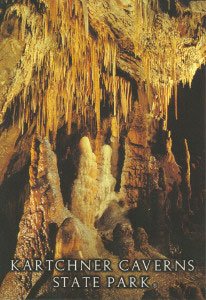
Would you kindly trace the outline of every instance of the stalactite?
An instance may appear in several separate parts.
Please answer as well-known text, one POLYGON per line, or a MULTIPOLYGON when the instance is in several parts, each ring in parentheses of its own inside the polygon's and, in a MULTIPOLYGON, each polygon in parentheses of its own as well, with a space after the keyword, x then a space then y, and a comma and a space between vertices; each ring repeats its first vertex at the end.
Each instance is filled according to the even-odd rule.
POLYGON ((147 51, 144 58, 144 70, 146 75, 147 85, 147 93, 148 101, 147 101, 151 108, 152 101, 151 96, 151 91, 150 76, 150 59, 149 54, 147 51))
MULTIPOLYGON (((193 68, 189 70, 187 64, 182 65, 183 70, 178 69, 182 62, 183 61, 187 61, 189 54, 185 51, 180 50, 183 41, 180 28, 182 26, 182 17, 171 20, 164 19, 164 21, 159 18, 160 9, 158 0, 144 1, 136 0, 135 3, 134 17, 135 27, 135 33, 133 42, 134 44, 134 51, 136 56, 140 57, 143 63, 145 76, 145 80, 147 84, 147 91, 150 107, 152 107, 153 101, 151 98, 151 91, 150 86, 152 81, 152 89, 156 90, 158 95, 161 93, 161 99, 159 96, 159 104, 161 107, 161 111, 167 119, 167 107, 169 104, 173 88, 174 88, 175 108, 175 117, 178 118, 177 105, 177 86, 180 80, 184 83, 188 82, 190 86, 194 75, 193 68), (157 43, 152 45, 150 41, 154 39, 154 35, 156 37, 157 43), (155 65, 157 71, 154 72, 154 68, 150 67, 155 65), (171 78, 168 79, 168 74, 171 74, 171 78), (181 79, 180 77, 180 73, 182 73, 181 79), (161 29, 166 29, 165 32, 161 29), (156 14, 154 16, 154 10, 156 14), (151 68, 153 72, 151 74, 151 68), (158 91, 161 89, 160 93, 158 91)), ((194 30, 197 30, 197 23, 201 24, 202 22, 199 14, 195 13, 188 17, 189 26, 192 31, 189 36, 194 35, 194 30)), ((183 15, 182 6, 180 6, 179 14, 183 15)), ((168 9, 170 9, 170 0, 168 0, 168 9)), ((194 68, 195 71, 197 69, 197 65, 194 68)), ((177 0, 175 4, 179 3, 177 0)))
POLYGON ((83 7, 84 15, 85 29, 86 37, 88 37, 89 29, 89 24, 88 15, 87 0, 83 0, 83 7))
MULTIPOLYGON (((23 100, 20 105, 19 112, 21 119, 18 123, 23 133, 25 125, 36 115, 37 121, 37 130, 48 137, 53 136, 53 142, 57 133, 59 118, 64 115, 69 135, 71 131, 73 118, 78 119, 78 126, 81 127, 85 121, 94 117, 91 123, 96 123, 97 131, 101 130, 101 103, 109 96, 109 104, 113 109, 113 115, 122 118, 127 121, 128 112, 132 109, 133 94, 128 80, 119 77, 116 73, 116 64, 120 54, 117 41, 114 34, 103 25, 97 24, 98 36, 94 39, 89 32, 89 20, 87 0, 76 1, 48 1, 47 11, 39 18, 43 29, 39 31, 35 18, 29 18, 28 6, 32 6, 29 0, 26 6, 17 4, 10 8, 7 18, 15 11, 18 17, 22 18, 20 31, 22 40, 27 40, 26 50, 32 58, 33 65, 30 72, 26 77, 24 90, 22 94, 23 100), (58 50, 52 48, 46 53, 39 51, 41 46, 40 39, 49 40, 52 33, 58 33, 56 37, 58 50), (31 73, 34 69, 37 77, 31 84, 31 91, 26 90, 30 83, 31 73), (32 36, 27 37, 26 30, 27 25, 31 27, 32 36)), ((150 0, 146 1, 136 0, 133 19, 136 33, 133 38, 135 56, 139 57, 143 62, 145 77, 141 79, 147 84, 147 97, 145 105, 149 104, 150 108, 158 101, 153 99, 153 90, 160 94, 159 103, 162 113, 167 117, 167 106, 171 97, 171 92, 174 86, 175 102, 175 114, 177 119, 177 86, 179 79, 179 66, 180 60, 188 61, 188 52, 179 53, 180 35, 177 22, 173 19, 169 22, 161 25, 159 2, 158 0, 150 0), (152 35, 154 35, 155 45, 151 44, 152 35), (167 29, 165 34, 162 30, 163 25, 167 29), (156 66, 155 71, 152 65, 156 66)), ((183 83, 189 82, 190 86, 194 74, 185 63, 182 79, 183 83)), ((195 31, 197 27, 197 22, 201 23, 201 15, 197 14, 187 18, 190 25, 190 30, 195 31)), ((22 68, 27 62, 22 60, 22 68)), ((165 16, 166 22, 169 17, 165 16)))
POLYGON ((171 5, 170 0, 168 0, 168 10, 170 10, 171 5))
POLYGON ((113 85, 114 101, 114 116, 116 116, 117 99, 116 83, 116 45, 114 45, 113 48, 112 53, 113 51, 113 85))

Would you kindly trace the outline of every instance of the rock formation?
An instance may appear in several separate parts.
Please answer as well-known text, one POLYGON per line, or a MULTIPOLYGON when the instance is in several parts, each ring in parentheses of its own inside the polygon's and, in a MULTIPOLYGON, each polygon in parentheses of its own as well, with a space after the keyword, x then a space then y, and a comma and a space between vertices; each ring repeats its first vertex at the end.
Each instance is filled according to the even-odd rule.
POLYGON ((97 166, 95 154, 93 153, 88 137, 83 137, 80 142, 80 150, 81 154, 80 159, 78 176, 74 183, 72 193, 72 210, 73 214, 77 217, 86 225, 90 227, 94 226, 95 217, 98 206, 95 202, 96 195, 97 191, 97 166))
POLYGON ((14 147, 17 139, 19 135, 20 131, 19 129, 14 127, 15 128, 10 128, 10 130, 6 131, 4 131, 0 138, 0 159, 2 159, 2 161, 0 173, 0 184, 2 183, 4 178, 4 174, 6 173, 8 166, 14 151, 14 147))
MULTIPOLYGON (((44 272, 10 272, 8 265, 11 258, 20 259, 20 268, 28 258, 33 263, 35 259, 43 260, 48 257, 58 259, 71 257, 87 259, 108 257, 113 263, 120 258, 165 258, 162 254, 174 258, 181 257, 185 259, 192 256, 200 267, 204 262, 204 198, 205 192, 204 149, 204 120, 205 82, 204 67, 206 55, 206 2, 187 0, 97 0, 1 0, 0 6, 0 242, 2 246, 0 258, 1 279, 0 299, 26 299, 32 291, 36 296, 45 296, 42 290, 48 291, 51 278, 44 272)), ((163 275, 163 283, 159 292, 152 290, 147 293, 137 290, 133 296, 146 299, 150 296, 160 299, 168 296, 201 299, 200 289, 191 287, 165 290, 168 277, 163 275)), ((127 292, 120 293, 118 289, 114 294, 114 299, 123 299, 127 292)), ((108 291, 99 290, 103 299, 107 299, 108 291)), ((87 290, 83 296, 93 297, 87 290)), ((197 281, 196 272, 191 280, 197 281)), ((187 282, 186 275, 179 275, 187 282)), ((50 296, 57 296, 53 289, 50 296)))
POLYGON ((136 103, 135 105, 133 122, 131 128, 128 133, 127 138, 125 142, 125 159, 123 168, 122 172, 121 183, 121 191, 125 196, 130 207, 137 207, 140 198, 145 198, 146 189, 148 182, 147 180, 149 153, 147 146, 147 129, 144 117, 141 110, 141 106, 136 103))
POLYGON ((112 148, 108 145, 104 145, 102 148, 102 160, 101 158, 102 163, 100 173, 100 175, 98 179, 98 188, 96 197, 95 202, 99 203, 99 207, 96 215, 99 219, 103 213, 108 206, 110 202, 116 198, 115 192, 114 192, 116 181, 114 177, 112 176, 111 171, 111 166, 112 148))
POLYGON ((164 299, 158 291, 154 289, 148 291, 146 291, 143 296, 142 299, 143 300, 152 300, 150 299, 157 300, 162 300, 164 299))
POLYGON ((132 260, 132 259, 134 256, 134 248, 133 231, 131 225, 118 223, 114 229, 113 232, 113 240, 115 249, 114 249, 116 256, 117 254, 120 258, 121 259, 128 259, 132 260))
POLYGON ((149 244, 148 243, 148 238, 147 234, 143 228, 136 228, 134 231, 134 236, 135 246, 137 250, 147 251, 148 249, 149 244))
POLYGON ((189 152, 187 140, 185 138, 184 142, 185 154, 185 161, 182 167, 182 184, 184 200, 184 204, 183 204, 185 209, 189 211, 190 211, 191 190, 190 175, 190 154, 189 152))
MULTIPOLYGON (((30 197, 26 202, 24 208, 24 212, 20 222, 16 249, 14 258, 19 260, 19 267, 20 269, 24 267, 27 260, 29 260, 33 266, 32 262, 36 259, 41 259, 43 262, 51 251, 49 233, 49 224, 55 223, 59 226, 64 219, 66 214, 60 190, 60 185, 57 168, 57 163, 55 155, 52 151, 51 146, 47 140, 37 136, 35 136, 33 140, 31 151, 30 182, 30 197)), ((9 272, 2 285, 0 292, 2 298, 8 297, 11 299, 25 299, 32 287, 41 276, 42 272, 34 272, 26 271, 21 274, 18 272, 9 272), (13 284, 16 286, 15 293, 10 291, 14 288, 13 284), (7 285, 11 279, 11 285, 7 285)))
POLYGON ((116 117, 112 117, 111 120, 111 139, 110 137, 112 150, 111 164, 111 168, 112 174, 114 177, 115 178, 117 178, 118 174, 118 169, 119 149, 119 141, 118 126, 116 117))
POLYGON ((75 224, 75 220, 72 218, 66 218, 60 227, 57 236, 56 241, 55 256, 55 260, 61 259, 64 258, 72 258, 73 255, 74 257, 75 258, 83 258, 82 255, 82 240, 80 231, 77 224, 75 224))
POLYGON ((0 289, 0 297, 3 299, 7 298, 12 299, 25 299, 35 284, 42 276, 42 272, 31 272, 30 269, 34 267, 34 261, 40 259, 43 263, 48 256, 53 256, 55 251, 55 259, 70 257, 81 258, 83 254, 85 258, 98 256, 96 246, 97 234, 84 227, 79 220, 76 220, 68 210, 64 207, 60 187, 59 175, 58 174, 56 157, 52 149, 50 144, 46 138, 42 139, 39 135, 35 135, 33 139, 31 151, 31 164, 29 172, 30 176, 30 194, 29 198, 25 203, 24 212, 19 225, 19 231, 14 259, 19 260, 18 267, 20 270, 24 268, 28 260, 31 267, 27 267, 24 272, 9 272, 3 282, 0 289), (59 229, 57 234, 55 250, 52 241, 53 237, 50 232, 50 224, 56 224, 59 229), (82 245, 84 245, 84 250, 82 255, 82 245), (91 238, 91 244, 87 244, 91 238), (15 292, 11 291, 15 288, 15 292))
POLYGON ((167 107, 174 86, 175 98, 177 103, 177 85, 179 81, 191 83, 193 77, 197 69, 204 62, 205 52, 204 3, 199 6, 193 4, 184 6, 179 1, 166 5, 162 2, 150 0, 146 3, 131 1, 125 6, 115 1, 97 4, 94 0, 87 0, 87 5, 83 5, 78 1, 69 5, 66 1, 60 2, 56 1, 51 5, 50 1, 44 0, 39 0, 25 4, 15 0, 10 6, 10 1, 3 1, 2 5, 1 48, 3 58, 5 53, 10 53, 9 66, 5 67, 5 59, 1 60, 1 67, 8 80, 1 80, 1 118, 2 122, 8 107, 19 94, 19 105, 17 113, 19 117, 19 125, 24 131, 24 123, 30 124, 33 115, 37 114, 37 129, 48 136, 51 131, 55 137, 61 116, 65 114, 65 120, 68 124, 68 132, 71 132, 71 125, 73 116, 72 107, 76 102, 76 115, 80 114, 79 125, 93 115, 96 119, 98 130, 100 130, 100 109, 101 95, 109 94, 110 99, 114 104, 114 117, 118 111, 126 118, 131 108, 132 89, 129 82, 117 75, 117 69, 121 69, 138 82, 146 82, 149 105, 159 101, 161 114, 167 118, 167 107), (87 108, 90 103, 95 106, 93 110, 87 108), (31 99, 32 104, 29 109, 26 104, 31 99), (70 68, 66 68, 66 61, 70 62, 70 68), (107 71, 99 78, 103 68, 107 71), (66 38, 66 32, 70 32, 70 38, 66 38), (57 11, 62 22, 56 18, 57 11), (117 101, 119 92, 121 96, 121 101, 117 101), (61 99, 71 99, 67 103, 61 99), (93 30, 98 38, 95 40, 93 30), (41 24, 41 29, 35 24, 41 24), (75 36, 74 43, 70 41, 75 36))

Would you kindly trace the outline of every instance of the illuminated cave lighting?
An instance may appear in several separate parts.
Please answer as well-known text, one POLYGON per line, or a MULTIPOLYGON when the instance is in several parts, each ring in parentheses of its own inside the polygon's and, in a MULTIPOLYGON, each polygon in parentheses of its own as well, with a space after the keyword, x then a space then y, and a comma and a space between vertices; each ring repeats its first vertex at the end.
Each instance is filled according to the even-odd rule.
MULTIPOLYGON (((128 114, 132 106, 132 92, 129 81, 116 75, 116 65, 119 54, 116 39, 108 29, 99 24, 97 28, 98 37, 94 38, 89 30, 89 18, 87 1, 83 0, 83 6, 79 0, 71 1, 48 1, 46 13, 42 14, 42 30, 45 40, 50 34, 56 36, 57 47, 48 50, 44 56, 39 48, 30 49, 37 78, 30 83, 26 81, 20 97, 19 113, 18 120, 19 126, 23 132, 25 122, 29 127, 33 115, 36 115, 37 131, 43 136, 52 137, 54 143, 57 133, 59 118, 63 115, 70 135, 72 122, 78 123, 78 128, 88 122, 92 122, 95 115, 97 132, 101 130, 101 118, 100 105, 101 101, 105 101, 105 97, 109 96, 110 103, 113 107, 113 115, 119 118, 123 117, 126 123, 128 114)), ((194 70, 188 69, 187 61, 189 57, 189 52, 181 50, 182 42, 178 23, 175 18, 169 23, 169 15, 165 17, 165 24, 161 23, 159 1, 155 0, 146 1, 137 0, 134 15, 134 25, 135 30, 134 47, 135 55, 141 58, 144 68, 147 96, 145 100, 151 108, 154 102, 160 106, 159 110, 165 120, 165 130, 167 125, 168 105, 173 92, 175 96, 175 116, 178 117, 177 106, 177 85, 180 80, 184 83, 188 82, 191 86, 191 81, 198 66, 194 64, 194 70), (183 77, 179 78, 181 60, 185 61, 183 73, 183 77), (156 41, 151 45, 151 40, 156 41), (171 31, 171 25, 175 30, 171 31), (154 98, 154 94, 159 96, 154 98)), ((26 39, 26 28, 28 24, 26 6, 16 4, 13 9, 21 16, 21 36, 22 40, 26 39)), ((191 34, 196 29, 198 20, 201 25, 201 14, 195 14, 188 18, 191 34)), ((34 21, 30 20, 33 44, 39 40, 37 25, 34 21)))

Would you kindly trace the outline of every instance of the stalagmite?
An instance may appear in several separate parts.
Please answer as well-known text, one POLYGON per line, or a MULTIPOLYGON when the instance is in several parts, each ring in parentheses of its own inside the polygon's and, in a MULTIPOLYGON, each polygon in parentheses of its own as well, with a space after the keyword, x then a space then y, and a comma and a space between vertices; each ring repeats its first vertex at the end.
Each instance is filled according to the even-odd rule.
POLYGON ((93 152, 88 137, 83 137, 80 141, 79 147, 81 155, 80 156, 79 168, 78 172, 78 176, 74 183, 72 191, 72 208, 71 210, 73 214, 79 218, 82 223, 92 228, 93 228, 96 213, 97 205, 94 200, 95 200, 97 191, 97 180, 96 182, 97 174, 97 166, 95 154, 93 152))
MULTIPOLYGON (((30 176, 30 188, 31 188, 29 200, 25 203, 24 212, 20 222, 16 249, 14 259, 19 259, 18 267, 23 268, 27 260, 29 260, 32 266, 35 259, 45 260, 47 256, 51 251, 49 237, 49 223, 56 223, 60 225, 68 213, 64 208, 60 188, 56 159, 54 154, 48 141, 39 137, 35 136, 33 140, 31 151, 31 164, 29 172, 30 176)), ((0 297, 3 299, 8 298, 6 293, 9 293, 9 299, 26 299, 26 298, 32 287, 39 279, 42 275, 42 272, 29 272, 27 268, 27 271, 20 274, 19 272, 9 272, 4 280, 0 289, 0 297), (11 282, 10 286, 7 282, 11 282), (15 290, 13 285, 13 284, 15 284, 15 290)))
POLYGON ((61 259, 64 258, 76 258, 76 254, 80 258, 82 258, 82 252, 81 254, 82 248, 82 240, 80 230, 74 218, 70 217, 70 218, 65 219, 58 231, 56 239, 55 260, 61 259))
MULTIPOLYGON (((165 180, 167 183, 166 187, 165 192, 166 195, 171 192, 172 188, 173 190, 173 185, 175 185, 180 186, 181 182, 180 169, 180 167, 176 162, 174 155, 172 151, 172 143, 171 132, 169 131, 163 131, 162 134, 164 140, 161 142, 164 144, 162 144, 166 151, 167 152, 163 155, 158 157, 158 161, 159 165, 164 171, 165 180)), ((183 203, 179 203, 180 208, 182 204, 183 203)))
MULTIPOLYGON (((71 217, 66 219, 65 219, 58 231, 56 238, 55 253, 55 258, 54 256, 55 261, 63 259, 73 259, 71 258, 79 259, 83 259, 82 252, 82 239, 80 230, 78 224, 75 220, 75 219, 71 217)), ((55 268, 53 275, 54 276, 62 275, 55 268)))
POLYGON ((118 172, 118 168, 119 150, 119 131, 116 117, 112 117, 111 120, 111 139, 110 137, 112 151, 111 162, 111 172, 115 179, 116 177, 117 179, 118 172))
POLYGON ((149 244, 148 241, 148 236, 145 230, 143 229, 145 228, 140 228, 138 227, 134 229, 134 236, 135 248, 138 250, 140 250, 147 253, 148 251, 149 244))
POLYGON ((112 148, 108 145, 104 145, 102 148, 102 160, 101 158, 102 163, 100 169, 100 175, 98 178, 98 185, 96 197, 95 201, 97 204, 98 209, 96 215, 99 219, 100 218, 104 211, 111 201, 115 199, 116 197, 114 190, 116 182, 115 178, 112 176, 111 171, 111 166, 112 148))
POLYGON ((115 254, 119 256, 121 260, 122 259, 128 259, 132 260, 134 257, 135 256, 134 251, 134 245, 133 234, 133 230, 131 225, 127 223, 125 224, 118 223, 114 229, 113 232, 113 237, 115 250, 115 254))
POLYGON ((148 167, 148 161, 147 138, 147 129, 145 120, 145 116, 143 115, 141 106, 137 103, 135 103, 135 107, 133 121, 131 128, 128 133, 127 138, 125 142, 125 157, 124 164, 121 177, 121 187, 120 192, 126 199, 128 207, 137 207, 140 197, 142 200, 145 196, 144 194, 146 191, 147 181, 147 177, 146 175, 148 167))
POLYGON ((190 207, 191 193, 190 170, 190 155, 187 139, 184 139, 184 161, 182 167, 182 180, 183 198, 183 206, 185 210, 190 212, 190 207))

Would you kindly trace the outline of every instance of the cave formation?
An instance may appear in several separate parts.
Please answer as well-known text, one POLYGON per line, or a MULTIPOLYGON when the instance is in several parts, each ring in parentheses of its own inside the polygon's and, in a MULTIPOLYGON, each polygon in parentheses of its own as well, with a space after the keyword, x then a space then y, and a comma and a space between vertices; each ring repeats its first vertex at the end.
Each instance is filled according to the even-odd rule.
POLYGON ((134 299, 135 295, 147 299, 159 299, 161 293, 165 299, 177 299, 173 294, 183 295, 179 299, 202 299, 205 295, 204 288, 205 214, 205 72, 206 44, 206 2, 197 0, 29 0, 1 0, 0 5, 0 204, 0 299, 34 299, 38 298, 91 299, 134 299), (105 257, 115 262, 119 259, 165 259, 196 259, 197 271, 193 274, 178 274, 178 285, 176 276, 159 275, 159 291, 130 290, 125 291, 102 289, 96 291, 83 289, 77 293, 71 290, 53 290, 51 284, 52 274, 37 272, 10 272, 10 259, 20 259, 22 266, 27 258, 31 260, 49 258, 56 259, 67 258, 88 259, 105 257))

